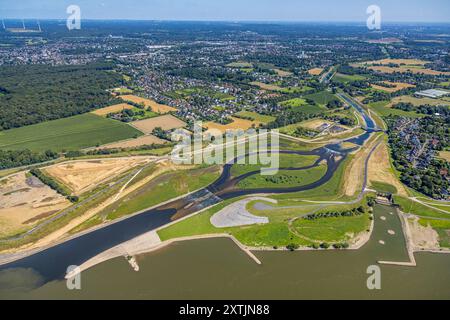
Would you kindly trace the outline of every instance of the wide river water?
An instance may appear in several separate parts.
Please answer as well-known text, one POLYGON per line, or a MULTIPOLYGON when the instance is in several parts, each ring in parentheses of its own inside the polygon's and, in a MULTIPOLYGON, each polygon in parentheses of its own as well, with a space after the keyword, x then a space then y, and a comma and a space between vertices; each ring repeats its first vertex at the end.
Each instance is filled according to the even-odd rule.
POLYGON ((425 253, 416 254, 418 267, 381 266, 381 277, 382 289, 373 291, 367 289, 367 268, 381 260, 406 262, 408 258, 400 221, 391 207, 377 206, 375 212, 375 230, 369 243, 359 250, 352 251, 270 252, 254 252, 263 264, 258 265, 227 239, 197 240, 175 244, 159 251, 137 257, 140 268, 140 272, 135 272, 124 258, 115 259, 99 265, 81 274, 81 291, 68 291, 65 281, 58 280, 47 283, 31 269, 14 269, 0 272, 0 298, 51 299, 351 299, 450 299, 450 255, 425 253), (388 230, 393 230, 397 233, 393 236, 388 234, 388 230), (380 239, 385 241, 385 245, 379 244, 380 239), (386 217, 386 221, 381 220, 381 216, 386 217))

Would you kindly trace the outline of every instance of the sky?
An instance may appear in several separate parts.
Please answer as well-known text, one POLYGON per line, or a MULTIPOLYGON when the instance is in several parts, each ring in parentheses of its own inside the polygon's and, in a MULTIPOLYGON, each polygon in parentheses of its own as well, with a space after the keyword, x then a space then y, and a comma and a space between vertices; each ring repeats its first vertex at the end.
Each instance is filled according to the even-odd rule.
POLYGON ((0 18, 47 19, 62 19, 68 17, 66 10, 69 5, 78 5, 81 9, 82 19, 122 19, 145 20, 199 20, 216 21, 320 21, 329 22, 346 21, 365 22, 368 16, 366 12, 368 6, 374 4, 381 8, 383 22, 450 22, 450 0, 0 0, 0 18))

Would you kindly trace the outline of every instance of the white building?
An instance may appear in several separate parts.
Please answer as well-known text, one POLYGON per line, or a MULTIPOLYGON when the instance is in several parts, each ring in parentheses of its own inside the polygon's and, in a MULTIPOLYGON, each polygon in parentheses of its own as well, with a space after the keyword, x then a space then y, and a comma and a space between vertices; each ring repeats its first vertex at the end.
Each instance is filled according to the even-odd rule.
POLYGON ((433 89, 429 89, 429 90, 420 91, 415 93, 416 96, 422 97, 426 97, 436 99, 449 95, 450 93, 446 91, 442 90, 433 89))

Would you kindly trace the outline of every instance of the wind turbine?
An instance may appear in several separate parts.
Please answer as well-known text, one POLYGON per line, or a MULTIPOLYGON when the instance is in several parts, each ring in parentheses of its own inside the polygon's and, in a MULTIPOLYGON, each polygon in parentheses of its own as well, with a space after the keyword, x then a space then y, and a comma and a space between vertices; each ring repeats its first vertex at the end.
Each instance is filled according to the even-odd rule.
POLYGON ((42 32, 41 27, 39 20, 37 20, 37 24, 38 26, 39 32, 42 32))
POLYGON ((24 19, 22 19, 23 29, 25 30, 26 29, 24 19))
POLYGON ((7 30, 6 29, 5 24, 4 22, 4 19, 2 19, 2 23, 3 29, 7 30))

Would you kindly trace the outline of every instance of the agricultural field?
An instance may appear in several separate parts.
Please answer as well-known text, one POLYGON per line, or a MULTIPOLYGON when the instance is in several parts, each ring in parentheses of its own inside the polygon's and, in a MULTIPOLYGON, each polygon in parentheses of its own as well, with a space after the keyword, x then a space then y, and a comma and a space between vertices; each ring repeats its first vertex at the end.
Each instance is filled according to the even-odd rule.
POLYGON ((450 151, 441 151, 439 154, 439 158, 446 160, 448 162, 450 162, 450 151))
POLYGON ((435 99, 423 97, 424 98, 418 98, 411 96, 399 96, 401 97, 396 97, 392 99, 390 104, 387 106, 390 107, 401 102, 406 103, 410 103, 415 106, 416 106, 427 105, 425 104, 436 106, 441 105, 445 105, 450 106, 449 102, 442 99, 435 99))
POLYGON ((292 75, 292 73, 287 71, 275 68, 275 69, 272 70, 276 72, 278 76, 283 77, 288 77, 292 75))
POLYGON ((306 99, 308 99, 312 100, 317 104, 321 106, 325 106, 330 102, 338 100, 338 99, 335 95, 330 92, 326 91, 322 91, 320 92, 308 95, 305 96, 306 99))
POLYGON ((132 95, 122 95, 124 96, 120 96, 120 98, 126 101, 139 104, 143 104, 146 108, 151 108, 152 111, 160 114, 164 114, 169 113, 175 111, 177 111, 177 109, 169 106, 160 104, 152 100, 132 95))
POLYGON ((93 111, 92 113, 99 116, 107 116, 108 114, 122 112, 120 111, 127 110, 131 110, 135 109, 135 107, 125 103, 121 103, 123 104, 119 104, 107 107, 93 111))
POLYGON ((368 179, 370 186, 378 191, 383 191, 404 196, 408 196, 407 190, 399 180, 394 171, 392 167, 388 148, 386 144, 382 142, 377 148, 370 158, 368 166, 368 179), (379 184, 383 181, 383 185, 379 184))
POLYGON ((223 133, 224 133, 228 130, 247 130, 252 128, 253 127, 257 128, 261 123, 262 122, 241 119, 239 118, 232 117, 230 118, 234 121, 232 123, 225 125, 219 124, 214 122, 210 122, 204 123, 204 127, 208 129, 208 131, 214 132, 218 132, 219 131, 223 133))
POLYGON ((323 112, 323 111, 319 106, 315 105, 309 105, 304 98, 295 98, 290 100, 284 101, 280 103, 281 106, 296 109, 304 113, 311 114, 315 114, 323 112))
POLYGON ((284 93, 303 93, 308 91, 312 89, 312 88, 307 86, 295 87, 282 87, 276 84, 268 84, 260 82, 252 82, 249 84, 258 87, 263 90, 270 91, 272 91, 284 93))
POLYGON ((266 115, 259 114, 255 112, 247 111, 242 111, 236 114, 236 115, 241 117, 245 117, 246 118, 251 119, 256 122, 264 124, 267 124, 274 121, 275 119, 275 117, 266 115))
POLYGON ((415 74, 438 75, 450 75, 450 72, 444 72, 428 69, 424 66, 429 62, 415 59, 382 59, 384 60, 372 61, 361 63, 353 64, 353 66, 362 67, 367 67, 368 69, 382 73, 390 74, 395 73, 411 73, 415 74), (398 67, 390 66, 391 64, 398 65, 398 67))
POLYGON ((371 110, 373 110, 378 114, 383 117, 386 117, 392 115, 396 115, 414 118, 424 117, 421 115, 415 112, 411 111, 407 111, 395 109, 390 106, 393 104, 387 101, 379 101, 377 102, 369 103, 368 106, 371 110))
POLYGON ((309 74, 313 76, 317 76, 321 75, 324 70, 323 68, 312 68, 314 69, 310 69, 308 72, 309 74))
POLYGON ((365 76, 357 75, 349 75, 338 73, 333 77, 333 81, 343 83, 347 83, 357 81, 361 81, 366 80, 366 78, 365 76))
POLYGON ((239 62, 234 62, 226 65, 226 67, 235 68, 240 68, 238 69, 247 68, 253 68, 253 64, 248 62, 238 61, 239 62))
POLYGON ((58 164, 48 167, 43 170, 46 174, 54 178, 59 182, 63 184, 71 190, 74 195, 81 195, 93 189, 99 185, 108 181, 134 167, 144 165, 149 163, 149 158, 133 157, 129 158, 110 159, 98 160, 75 161, 58 164))
POLYGON ((17 150, 28 149, 41 152, 48 150, 52 150, 58 152, 64 151, 77 150, 102 145, 135 137, 142 135, 142 133, 127 124, 121 122, 108 119, 89 113, 68 118, 51 121, 24 127, 0 132, 0 149, 5 150, 17 150))
POLYGON ((96 148, 97 150, 114 149, 130 149, 137 148, 143 146, 147 146, 155 144, 156 145, 160 145, 165 144, 168 142, 165 140, 163 140, 153 135, 149 134, 150 135, 146 135, 133 139, 126 140, 105 145, 96 148))
POLYGON ((151 134, 155 128, 159 127, 166 131, 185 127, 186 123, 171 115, 165 115, 158 117, 144 120, 136 121, 131 123, 132 126, 145 134, 151 134))
POLYGON ((415 86, 416 85, 406 84, 408 83, 395 82, 385 81, 383 82, 389 85, 396 86, 394 87, 385 87, 378 85, 373 84, 370 86, 374 89, 390 93, 394 93, 407 88, 414 88, 415 86))
POLYGON ((33 176, 29 175, 24 172, 22 172, 0 181, 1 188, 0 197, 0 237, 12 236, 29 229, 38 222, 51 216, 71 205, 69 201, 33 176))

